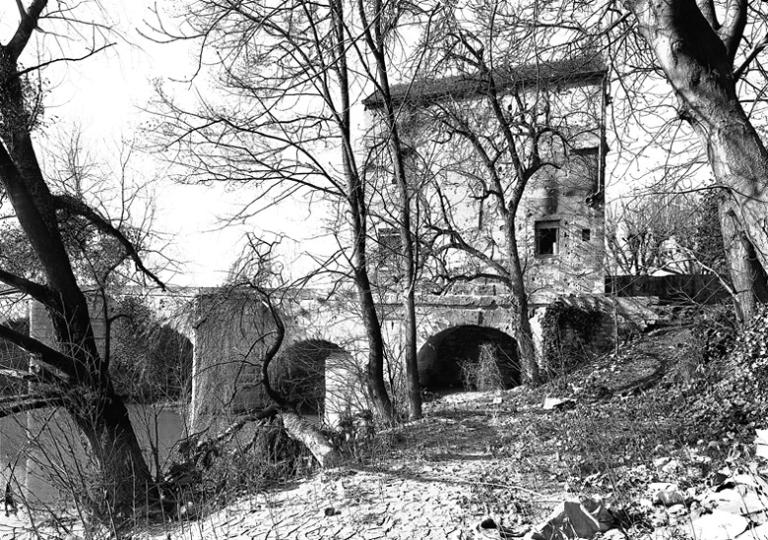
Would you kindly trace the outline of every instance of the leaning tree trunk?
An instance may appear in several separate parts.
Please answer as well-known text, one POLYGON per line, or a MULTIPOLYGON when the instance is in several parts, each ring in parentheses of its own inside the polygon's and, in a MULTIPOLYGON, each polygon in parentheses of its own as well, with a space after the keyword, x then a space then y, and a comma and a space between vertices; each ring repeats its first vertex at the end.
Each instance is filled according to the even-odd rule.
POLYGON ((747 2, 729 2, 722 25, 716 21, 714 10, 702 11, 694 0, 664 0, 657 2, 646 0, 624 1, 637 17, 641 33, 649 44, 680 102, 680 115, 691 123, 707 151, 708 158, 717 182, 730 192, 729 210, 720 214, 727 217, 724 228, 735 232, 724 239, 734 241, 742 245, 725 246, 734 284, 749 288, 739 291, 742 301, 741 310, 747 319, 754 313, 754 303, 750 299, 761 300, 768 260, 768 233, 766 218, 768 198, 768 152, 740 104, 735 89, 734 58, 742 38, 746 16, 747 2), (745 271, 753 277, 744 276, 745 271))
MULTIPOLYGON (((85 298, 77 283, 59 228, 56 212, 56 202, 44 180, 30 135, 31 121, 28 114, 18 71, 17 58, 9 48, 0 47, 0 138, 0 179, 28 241, 39 261, 46 283, 34 283, 18 276, 12 280, 13 285, 43 303, 51 316, 59 351, 41 355, 40 360, 61 373, 57 389, 62 395, 63 404, 85 436, 98 464, 110 498, 107 502, 112 509, 125 510, 132 508, 137 495, 145 499, 145 490, 151 479, 123 402, 115 393, 111 383, 106 362, 101 358, 96 347, 85 298)), ((14 335, 17 344, 23 346, 24 339, 14 335)), ((31 340, 33 347, 46 347, 35 340, 31 340)))
MULTIPOLYGON (((98 398, 68 400, 64 406, 86 437, 92 452, 99 466, 100 479, 99 491, 95 491, 96 498, 90 500, 98 505, 103 505, 102 510, 116 513, 124 517, 134 509, 136 501, 145 501, 153 496, 149 493, 151 477, 134 432, 125 404, 109 385, 98 398)), ((94 392, 89 388, 85 392, 94 392)))

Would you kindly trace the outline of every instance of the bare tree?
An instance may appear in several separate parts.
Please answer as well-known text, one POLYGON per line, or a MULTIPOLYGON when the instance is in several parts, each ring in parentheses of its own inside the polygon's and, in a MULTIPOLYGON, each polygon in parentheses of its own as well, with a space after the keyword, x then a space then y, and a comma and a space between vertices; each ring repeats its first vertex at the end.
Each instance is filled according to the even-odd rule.
POLYGON ((606 213, 606 244, 609 272, 630 275, 649 275, 657 271, 666 271, 678 273, 696 273, 702 269, 696 263, 696 247, 697 232, 704 219, 697 206, 698 199, 692 196, 666 194, 662 196, 639 196, 618 202, 606 213))
POLYGON ((399 86, 398 103, 407 113, 401 113, 402 131, 414 154, 415 167, 433 178, 421 196, 432 198, 423 205, 433 210, 424 214, 425 226, 431 231, 429 251, 439 266, 439 277, 449 282, 474 281, 502 284, 510 299, 513 325, 525 380, 537 381, 538 371, 528 317, 528 296, 524 276, 527 246, 518 239, 527 217, 517 214, 531 180, 559 170, 581 138, 599 139, 599 109, 602 75, 598 58, 580 56, 577 61, 546 61, 547 55, 540 51, 527 63, 532 45, 529 34, 520 39, 508 28, 525 26, 524 14, 495 2, 492 7, 479 3, 472 18, 461 20, 465 12, 443 13, 437 28, 418 59, 428 58, 427 74, 448 73, 456 75, 434 81, 419 81, 399 86), (591 93, 592 113, 579 111, 579 98, 574 98, 569 111, 558 86, 578 86, 582 74, 586 85, 595 86, 591 93), (463 254, 464 270, 456 266, 458 253, 463 254), (467 212, 467 203, 478 209, 467 212), (493 229, 500 225, 503 235, 493 229), (496 10, 489 17, 487 10, 496 10))
MULTIPOLYGON (((256 194, 233 219, 246 219, 264 207, 305 196, 314 204, 326 203, 331 208, 340 208, 345 224, 338 252, 319 265, 330 273, 351 280, 357 293, 369 346, 367 367, 368 389, 378 415, 389 422, 395 414, 384 381, 384 343, 369 271, 370 201, 373 192, 368 182, 364 152, 359 147, 363 117, 362 98, 370 89, 387 94, 390 83, 394 36, 400 19, 411 12, 399 2, 346 2, 335 0, 318 3, 293 1, 276 6, 263 2, 244 3, 231 0, 201 0, 192 3, 186 18, 187 32, 175 35, 158 20, 158 33, 169 39, 199 39, 201 67, 209 57, 218 58, 218 82, 224 94, 208 99, 200 97, 199 108, 184 107, 161 91, 164 127, 174 149, 180 149, 187 166, 185 181, 218 180, 255 187, 256 194)), ((415 368, 415 330, 414 287, 406 285, 404 299, 407 315, 411 415, 420 416, 419 394, 415 368)), ((402 165, 402 146, 391 111, 384 119, 389 130, 387 149, 398 184, 407 189, 406 173, 402 165)), ((412 244, 407 197, 403 192, 402 234, 404 247, 412 244)), ((403 269, 412 276, 412 257, 406 253, 403 269)))
MULTIPOLYGON (((29 82, 39 69, 56 62, 76 59, 42 50, 40 54, 50 56, 33 67, 23 68, 20 58, 34 35, 46 24, 64 23, 74 35, 82 35, 77 10, 64 3, 49 4, 46 0, 34 0, 26 6, 18 1, 18 22, 12 35, 0 48, 0 178, 4 191, 40 269, 39 279, 31 279, 5 269, 0 269, 0 280, 44 305, 51 318, 58 345, 55 349, 5 326, 0 326, 0 336, 33 354, 40 364, 37 391, 3 407, 2 415, 58 404, 66 409, 85 436, 104 477, 109 483, 109 502, 122 511, 130 509, 138 494, 143 497, 151 478, 122 399, 116 394, 110 378, 108 362, 98 352, 85 297, 73 269, 72 258, 62 234, 63 223, 69 219, 82 220, 99 233, 116 241, 141 272, 162 287, 156 276, 147 269, 126 232, 80 198, 71 194, 52 192, 43 174, 32 138, 40 103, 38 94, 29 82)), ((90 56, 107 45, 90 45, 84 57, 90 56)), ((99 26, 88 25, 97 37, 99 26)))
POLYGON ((386 40, 394 38, 389 34, 397 26, 397 18, 403 16, 403 2, 375 0, 368 2, 358 0, 357 4, 363 37, 373 59, 369 77, 375 86, 382 114, 374 119, 383 121, 385 128, 385 140, 395 182, 399 191, 399 214, 397 222, 402 249, 403 299, 405 331, 404 356, 410 418, 417 419, 422 416, 421 390, 418 378, 416 339, 417 316, 416 309, 417 267, 412 220, 413 185, 408 178, 405 163, 405 150, 400 135, 398 123, 399 112, 392 96, 388 63, 394 61, 390 54, 392 47, 386 40))
MULTIPOLYGON (((719 3, 708 0, 668 0, 658 3, 641 0, 625 0, 618 7, 607 2, 598 9, 601 18, 576 17, 570 20, 560 19, 559 25, 601 41, 614 59, 617 81, 616 101, 623 100, 652 138, 658 138, 664 129, 680 133, 691 129, 700 142, 704 162, 710 166, 717 186, 728 192, 719 209, 732 280, 737 292, 741 311, 749 318, 754 311, 756 302, 767 301, 766 266, 768 262, 768 235, 763 221, 766 205, 766 166, 768 155, 754 122, 760 122, 764 112, 766 79, 760 56, 766 46, 766 13, 764 3, 741 0, 719 3), (666 80, 676 103, 663 99, 648 101, 645 94, 654 94, 662 80, 666 80)), ((567 2, 559 5, 571 14, 579 10, 579 3, 567 2)), ((668 144, 670 157, 680 149, 679 145, 668 144)))

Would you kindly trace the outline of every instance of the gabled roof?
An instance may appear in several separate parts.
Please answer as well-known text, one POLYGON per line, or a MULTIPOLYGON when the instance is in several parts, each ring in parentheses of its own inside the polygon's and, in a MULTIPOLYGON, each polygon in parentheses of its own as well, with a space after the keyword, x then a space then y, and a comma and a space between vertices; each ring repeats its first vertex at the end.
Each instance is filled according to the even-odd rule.
MULTIPOLYGON (((498 91, 532 84, 543 85, 586 85, 600 83, 607 74, 607 68, 598 55, 586 55, 569 59, 510 67, 496 68, 492 74, 498 91)), ((390 89, 394 104, 423 105, 440 101, 448 97, 455 99, 467 98, 482 93, 488 83, 481 73, 458 75, 435 79, 417 79, 410 83, 393 85, 390 89)), ((375 92, 362 100, 366 108, 378 108, 384 104, 380 92, 375 92)))

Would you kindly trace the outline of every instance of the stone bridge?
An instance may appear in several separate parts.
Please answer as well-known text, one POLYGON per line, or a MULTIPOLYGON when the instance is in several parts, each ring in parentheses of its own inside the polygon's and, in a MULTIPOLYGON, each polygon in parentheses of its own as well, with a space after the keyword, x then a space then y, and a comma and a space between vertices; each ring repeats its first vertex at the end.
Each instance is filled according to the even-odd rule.
MULTIPOLYGON (((261 384, 261 359, 274 337, 274 322, 268 309, 252 291, 209 291, 200 292, 195 302, 195 321, 191 338, 194 346, 191 425, 202 428, 207 417, 259 407, 264 400, 261 384)), ((368 345, 356 298, 351 295, 337 295, 330 299, 317 292, 302 291, 279 302, 280 315, 286 328, 283 346, 276 360, 275 374, 279 377, 314 378, 321 388, 318 392, 305 392, 321 400, 326 422, 334 425, 342 415, 368 407, 363 373, 368 354, 368 345), (298 358, 302 373, 288 373, 279 365, 298 358)), ((419 321, 417 342, 422 383, 437 390, 462 385, 459 362, 477 360, 481 343, 495 343, 510 362, 515 363, 516 353, 506 304, 498 296, 452 295, 453 296, 420 296, 417 307, 419 321)), ((402 309, 398 303, 385 301, 378 304, 384 335, 387 361, 385 378, 396 395, 404 383, 402 362, 403 336, 402 309)))
MULTIPOLYGON (((147 298, 154 311, 172 328, 186 337, 193 345, 193 367, 190 423, 194 430, 204 428, 210 419, 261 407, 265 400, 261 385, 261 360, 275 337, 275 323, 267 306, 253 290, 180 289, 174 292, 153 294, 147 298)), ((281 352, 275 361, 278 368, 282 358, 305 355, 314 366, 316 379, 323 388, 315 396, 324 403, 313 409, 325 411, 325 420, 333 425, 341 414, 368 407, 363 372, 367 360, 368 346, 355 295, 337 294, 331 299, 319 292, 304 290, 287 295, 275 301, 286 330, 281 352)), ((434 390, 462 385, 459 362, 477 360, 481 343, 495 343, 511 362, 515 362, 514 342, 508 315, 508 306, 499 295, 421 296, 418 301, 418 342, 421 378, 430 378, 434 390)), ((401 357, 404 331, 400 305, 394 301, 382 301, 378 305, 385 340, 387 363, 385 370, 388 384, 396 389, 404 384, 401 357)), ((30 306, 30 335, 54 345, 52 326, 42 305, 33 302, 30 306)), ((91 305, 95 335, 101 347, 104 342, 104 323, 96 301, 91 305)))
MULTIPOLYGON (((193 431, 204 429, 213 421, 226 421, 228 416, 263 407, 268 402, 261 384, 262 359, 275 337, 275 323, 267 306, 255 291, 209 288, 178 290, 174 292, 150 295, 148 299, 155 312, 171 327, 189 339, 193 347, 193 369, 189 424, 193 431)), ((363 375, 368 353, 367 340, 355 295, 338 293, 330 298, 318 291, 301 290, 275 300, 286 331, 283 344, 270 372, 284 391, 300 390, 308 414, 323 413, 325 422, 333 425, 345 414, 369 407, 363 375)), ((420 381, 426 389, 439 391, 463 386, 462 364, 477 361, 483 344, 495 345, 505 384, 512 385, 519 381, 515 343, 509 317, 509 306, 502 295, 454 294, 437 296, 421 295, 417 302, 420 381)), ((394 397, 403 396, 404 380, 402 357, 404 329, 401 304, 384 300, 378 306, 386 347, 385 377, 394 397)), ((30 310, 30 334, 47 343, 53 344, 52 329, 42 306, 34 303, 30 310)), ((103 343, 104 329, 98 309, 94 308, 94 330, 98 341, 103 343)), ((601 334, 603 341, 613 335, 612 316, 607 316, 601 334)), ((542 312, 539 308, 532 320, 536 338, 542 334, 535 331, 542 312)), ((607 302, 604 296, 592 295, 592 302, 607 302)))

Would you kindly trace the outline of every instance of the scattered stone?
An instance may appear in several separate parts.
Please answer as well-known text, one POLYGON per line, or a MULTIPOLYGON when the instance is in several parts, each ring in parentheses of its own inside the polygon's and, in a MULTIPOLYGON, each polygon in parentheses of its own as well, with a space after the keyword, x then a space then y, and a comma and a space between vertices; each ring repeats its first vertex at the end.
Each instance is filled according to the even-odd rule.
POLYGON ((685 503, 685 497, 676 484, 664 482, 658 482, 649 484, 648 491, 654 504, 660 504, 667 507, 685 503))
POLYGON ((749 520, 741 516, 719 510, 715 510, 710 514, 704 515, 692 521, 690 526, 693 537, 699 540, 729 540, 734 538, 746 530, 749 524, 749 520))
POLYGON ((672 459, 662 467, 661 466, 661 471, 670 474, 676 472, 681 466, 680 462, 676 459, 672 459))
POLYGON ((503 403, 503 397, 499 396, 495 397, 494 396, 492 403, 495 405, 499 405, 503 403))
POLYGON ((768 459, 768 429, 756 429, 755 446, 755 454, 756 456, 764 459, 768 459))
POLYGON ((562 538, 580 538, 589 539, 599 532, 605 532, 615 527, 615 521, 607 506, 600 497, 587 499, 582 502, 574 501, 566 501, 557 507, 546 521, 534 530, 531 536, 532 540, 556 540, 562 538))
POLYGON ((324 514, 326 517, 330 517, 341 514, 341 512, 333 507, 328 507, 324 509, 324 514))
POLYGON ((576 408, 576 400, 569 398, 554 398, 546 397, 542 406, 543 410, 568 410, 576 408))

